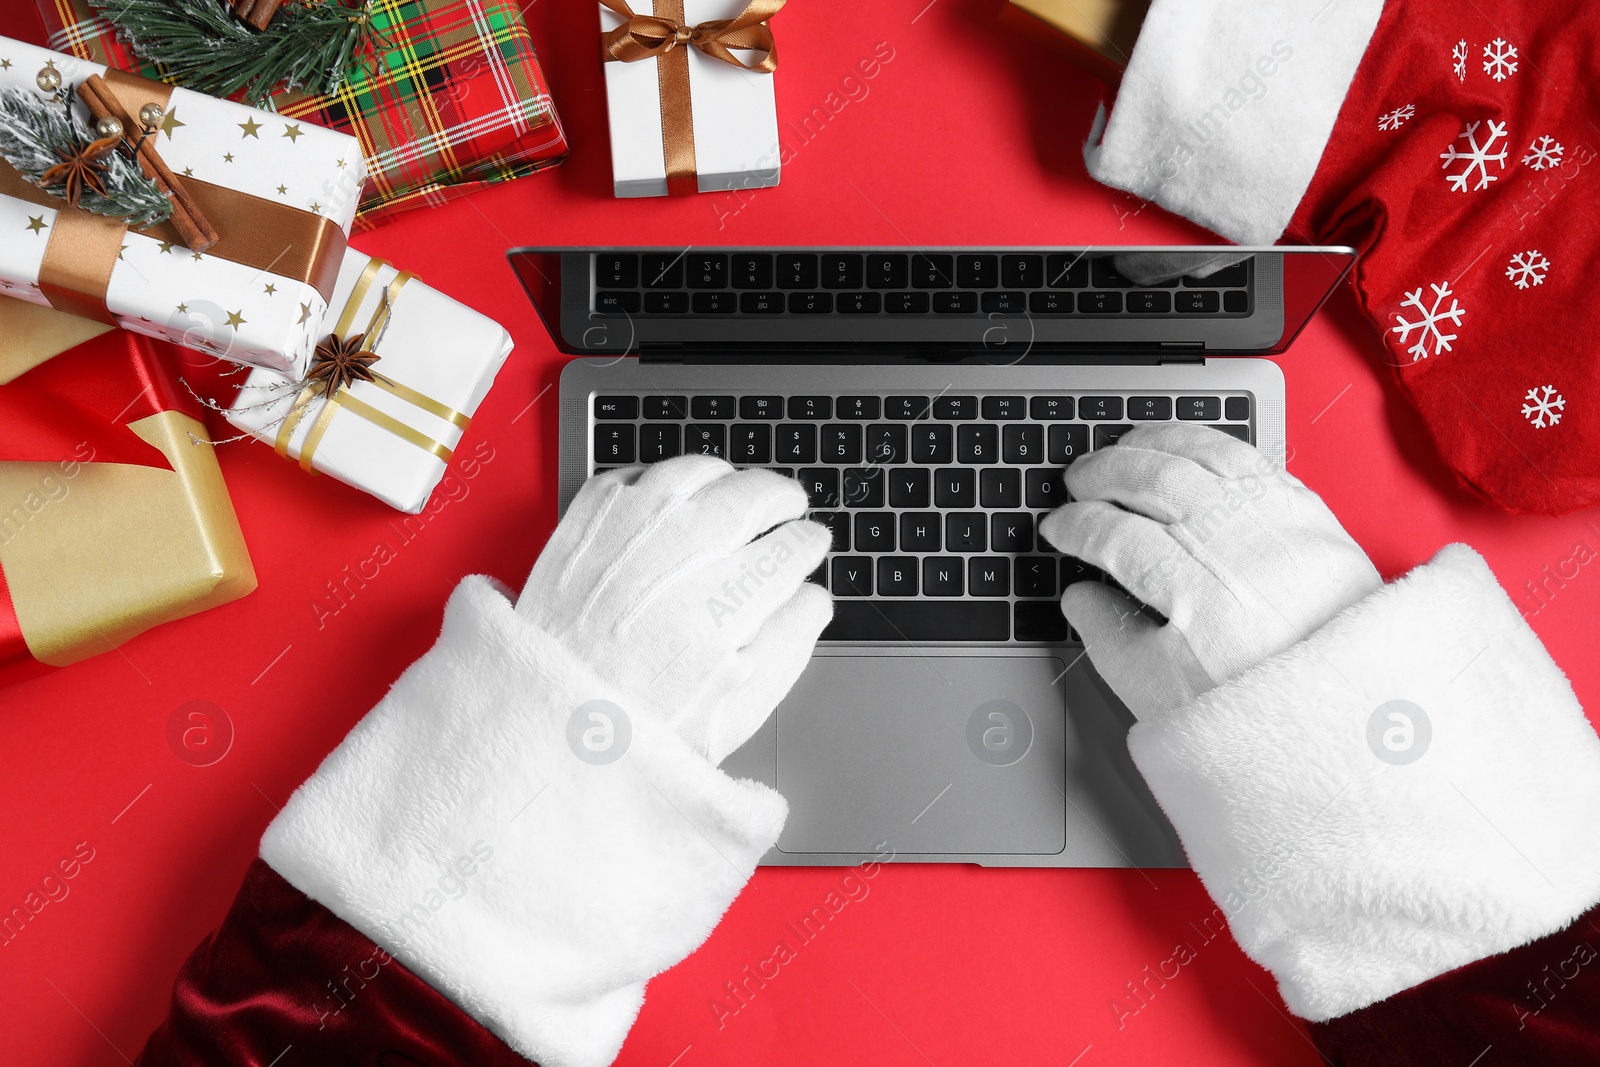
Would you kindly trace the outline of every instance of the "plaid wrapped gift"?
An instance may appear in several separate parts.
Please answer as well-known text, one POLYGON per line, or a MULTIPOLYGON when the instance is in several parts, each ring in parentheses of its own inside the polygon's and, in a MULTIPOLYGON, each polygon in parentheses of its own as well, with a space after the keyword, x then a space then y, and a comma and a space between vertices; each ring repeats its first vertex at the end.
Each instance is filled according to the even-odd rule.
MULTIPOLYGON (((510 0, 372 0, 373 24, 379 35, 378 56, 369 58, 332 97, 282 90, 264 108, 356 135, 367 158, 368 175, 355 225, 363 230, 410 208, 437 205, 490 184, 530 174, 565 159, 567 143, 520 11, 510 0)), ((35 0, 56 50, 158 79, 165 72, 135 56, 107 21, 95 15, 90 0, 35 0)))

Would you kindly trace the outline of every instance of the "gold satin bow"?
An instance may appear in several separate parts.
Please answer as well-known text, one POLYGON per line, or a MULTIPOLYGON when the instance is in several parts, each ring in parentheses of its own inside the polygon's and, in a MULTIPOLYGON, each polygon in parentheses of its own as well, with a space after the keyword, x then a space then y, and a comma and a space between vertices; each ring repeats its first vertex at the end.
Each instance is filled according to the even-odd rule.
POLYGON ((787 0, 751 0, 738 17, 687 25, 684 20, 683 0, 655 0, 656 15, 639 15, 632 11, 625 0, 600 0, 601 4, 624 19, 622 24, 605 34, 603 41, 605 59, 628 63, 654 58, 660 61, 657 66, 663 138, 663 152, 669 193, 675 195, 697 191, 695 149, 687 52, 683 45, 699 49, 704 55, 754 73, 769 74, 777 69, 775 41, 767 21, 782 9, 787 0), (735 56, 731 50, 763 52, 760 61, 751 64, 735 56))

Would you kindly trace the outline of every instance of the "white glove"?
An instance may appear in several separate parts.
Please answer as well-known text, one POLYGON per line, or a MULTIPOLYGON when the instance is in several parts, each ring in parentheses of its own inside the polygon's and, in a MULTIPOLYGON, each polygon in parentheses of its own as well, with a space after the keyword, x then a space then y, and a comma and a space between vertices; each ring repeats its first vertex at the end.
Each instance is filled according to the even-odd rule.
POLYGON ((1060 551, 1103 569, 1133 596, 1101 583, 1081 582, 1068 587, 1063 598, 1063 612, 1083 638, 1092 663, 1134 713, 1143 720, 1179 706, 1306 638, 1330 619, 1383 585, 1377 571, 1319 498, 1294 477, 1272 465, 1255 448, 1217 430, 1193 424, 1171 423, 1136 428, 1113 447, 1086 455, 1067 468, 1066 483, 1073 500, 1042 520, 1040 534, 1060 551), (1140 612, 1140 601, 1167 617, 1165 625, 1140 612))
POLYGON ((822 525, 799 519, 809 504, 799 483, 760 469, 738 472, 726 462, 707 456, 684 456, 646 468, 624 468, 592 478, 582 488, 538 560, 516 604, 516 611, 666 719, 691 746, 717 764, 757 729, 798 677, 832 611, 827 590, 804 581, 826 553, 831 537, 822 525))

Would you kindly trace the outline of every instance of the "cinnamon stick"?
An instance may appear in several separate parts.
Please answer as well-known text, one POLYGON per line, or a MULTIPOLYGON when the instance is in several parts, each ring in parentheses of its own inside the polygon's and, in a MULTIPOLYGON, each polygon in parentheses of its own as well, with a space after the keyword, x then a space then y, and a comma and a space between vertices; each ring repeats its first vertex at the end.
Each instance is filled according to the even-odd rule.
POLYGON ((161 159, 154 146, 154 137, 137 140, 138 121, 121 106, 100 75, 92 75, 79 85, 78 92, 96 122, 109 115, 122 123, 125 139, 138 145, 136 157, 144 174, 168 193, 172 201, 171 221, 190 251, 204 253, 218 241, 218 234, 201 211, 194 199, 178 178, 161 159))
POLYGON ((231 0, 231 7, 236 15, 258 30, 265 30, 281 5, 281 0, 231 0))

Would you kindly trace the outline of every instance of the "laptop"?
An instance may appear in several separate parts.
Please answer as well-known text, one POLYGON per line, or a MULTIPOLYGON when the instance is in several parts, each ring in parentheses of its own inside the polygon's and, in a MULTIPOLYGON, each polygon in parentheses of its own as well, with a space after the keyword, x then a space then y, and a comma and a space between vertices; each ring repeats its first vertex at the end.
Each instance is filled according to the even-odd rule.
POLYGON ((559 349, 572 356, 560 381, 559 503, 562 514, 585 480, 600 471, 696 451, 798 478, 834 539, 828 559, 811 578, 831 588, 836 613, 799 681, 759 732, 722 764, 728 773, 769 783, 787 797, 791 816, 765 864, 846 865, 877 859, 1048 867, 1185 866, 1181 845, 1129 758, 1124 737, 1134 719, 1099 678, 1059 609, 1060 592, 1072 581, 1108 579, 1039 539, 1037 521, 1065 500, 1064 466, 1144 423, 1178 419, 1213 426, 1253 443, 1276 465, 1285 462, 1285 402, 1283 373, 1266 356, 1282 353, 1354 262, 1346 247, 1208 248, 564 247, 512 249, 507 256, 559 349))

